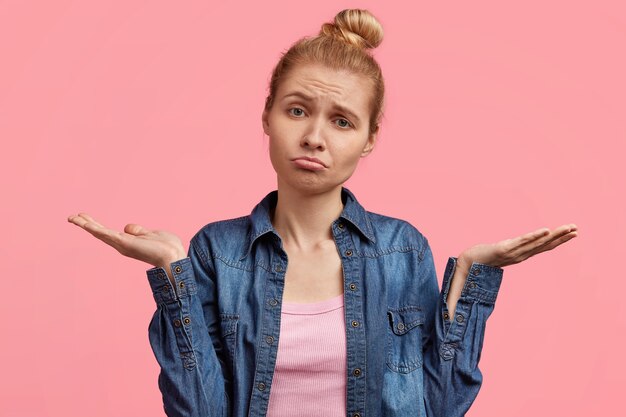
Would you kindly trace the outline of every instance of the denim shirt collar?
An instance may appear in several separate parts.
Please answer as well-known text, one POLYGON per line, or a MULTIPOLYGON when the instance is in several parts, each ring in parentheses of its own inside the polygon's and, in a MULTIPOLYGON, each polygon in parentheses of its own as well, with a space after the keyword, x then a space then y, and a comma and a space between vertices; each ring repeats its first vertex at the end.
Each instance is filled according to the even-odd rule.
MULTIPOLYGON (((270 214, 270 210, 276 206, 278 194, 278 190, 273 190, 266 195, 253 209, 250 215, 251 225, 251 231, 248 236, 248 240, 245 246, 246 252, 240 259, 241 260, 248 256, 256 239, 269 232, 273 232, 278 238, 278 234, 271 222, 270 214)), ((374 236, 372 224, 368 214, 358 201, 352 192, 344 186, 341 190, 341 196, 344 207, 339 217, 344 219, 353 225, 361 234, 374 243, 376 242, 374 236)))

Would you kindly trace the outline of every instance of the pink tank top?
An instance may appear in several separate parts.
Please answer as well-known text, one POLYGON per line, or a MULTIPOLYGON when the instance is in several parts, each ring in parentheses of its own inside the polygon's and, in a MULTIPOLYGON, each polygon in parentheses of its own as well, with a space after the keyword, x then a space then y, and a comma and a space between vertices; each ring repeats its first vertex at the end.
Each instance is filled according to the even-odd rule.
POLYGON ((333 298, 313 303, 282 303, 280 334, 275 371, 271 387, 267 417, 273 417, 337 417, 346 415, 346 381, 347 375, 346 352, 346 339, 343 294, 333 298))

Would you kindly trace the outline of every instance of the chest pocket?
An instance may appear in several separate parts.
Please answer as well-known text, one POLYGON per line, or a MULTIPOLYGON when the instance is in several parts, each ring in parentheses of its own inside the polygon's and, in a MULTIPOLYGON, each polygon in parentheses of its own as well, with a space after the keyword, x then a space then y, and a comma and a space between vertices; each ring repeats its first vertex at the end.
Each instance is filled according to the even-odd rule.
POLYGON ((387 366, 396 373, 409 373, 422 366, 422 335, 424 319, 424 315, 420 307, 414 306, 407 306, 395 309, 388 309, 389 323, 387 351, 387 366))

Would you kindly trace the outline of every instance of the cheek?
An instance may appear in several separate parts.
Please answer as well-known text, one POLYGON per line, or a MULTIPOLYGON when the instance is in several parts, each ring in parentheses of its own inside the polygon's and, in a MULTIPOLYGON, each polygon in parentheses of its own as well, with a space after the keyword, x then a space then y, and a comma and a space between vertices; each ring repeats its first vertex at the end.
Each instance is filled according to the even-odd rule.
POLYGON ((270 159, 274 160, 275 159, 276 149, 275 142, 272 137, 269 137, 269 144, 268 146, 270 159))
POLYGON ((269 138, 269 155, 272 165, 277 172, 282 160, 284 159, 282 155, 283 151, 279 141, 278 141, 275 136, 269 138))
POLYGON ((344 146, 335 150, 335 155, 340 155, 343 162, 348 165, 353 165, 358 162, 360 158, 361 148, 357 148, 353 146, 347 147, 344 146))
POLYGON ((341 159, 341 164, 344 168, 344 172, 350 175, 355 171, 361 159, 361 148, 353 148, 348 150, 348 149, 344 150, 343 156, 341 159))

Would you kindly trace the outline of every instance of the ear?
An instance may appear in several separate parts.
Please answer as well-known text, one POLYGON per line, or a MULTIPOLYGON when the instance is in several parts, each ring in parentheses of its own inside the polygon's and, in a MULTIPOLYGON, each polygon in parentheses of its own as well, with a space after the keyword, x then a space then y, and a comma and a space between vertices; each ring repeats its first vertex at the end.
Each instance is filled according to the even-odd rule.
POLYGON ((269 127, 268 118, 269 114, 267 110, 264 110, 262 114, 262 119, 263 129, 265 133, 265 134, 269 136, 269 127))
POLYGON ((377 134, 378 134, 378 130, 377 128, 376 132, 370 134, 368 138, 368 140, 362 152, 361 157, 367 156, 373 149, 376 142, 377 134))

